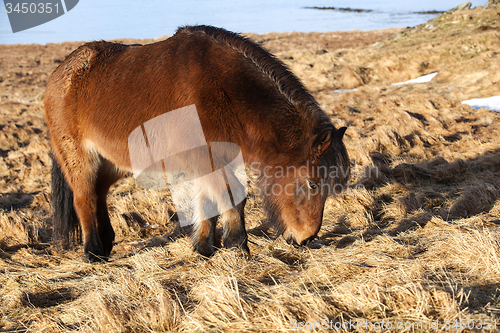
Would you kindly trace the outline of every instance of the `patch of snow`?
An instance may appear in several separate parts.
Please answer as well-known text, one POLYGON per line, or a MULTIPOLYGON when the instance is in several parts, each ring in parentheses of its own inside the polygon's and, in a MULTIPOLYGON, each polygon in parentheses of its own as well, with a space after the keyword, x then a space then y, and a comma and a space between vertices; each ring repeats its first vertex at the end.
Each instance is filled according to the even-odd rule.
POLYGON ((403 82, 394 83, 391 85, 401 85, 415 83, 424 83, 429 82, 439 73, 435 72, 430 74, 422 76, 418 78, 403 82))
POLYGON ((467 100, 460 102, 463 104, 467 104, 476 109, 482 108, 486 108, 492 111, 500 112, 500 96, 491 96, 493 97, 484 98, 480 98, 467 100))
POLYGON ((356 88, 354 89, 339 89, 332 91, 328 91, 327 94, 336 93, 342 93, 349 92, 353 92, 359 90, 356 88))

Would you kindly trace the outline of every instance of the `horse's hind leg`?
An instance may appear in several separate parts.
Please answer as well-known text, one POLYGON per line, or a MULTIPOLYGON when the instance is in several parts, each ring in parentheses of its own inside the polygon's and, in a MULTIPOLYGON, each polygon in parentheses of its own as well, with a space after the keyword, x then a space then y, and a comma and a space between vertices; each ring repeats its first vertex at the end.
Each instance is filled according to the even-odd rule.
POLYGON ((235 207, 234 207, 227 211, 222 214, 223 230, 223 244, 225 248, 237 247, 249 253, 249 249, 247 243, 247 235, 245 227, 244 213, 244 209, 246 202, 246 198, 235 207))
POLYGON ((94 153, 82 147, 79 140, 72 139, 68 134, 65 141, 53 141, 53 149, 57 156, 58 162, 73 193, 73 204, 82 230, 84 243, 84 251, 88 260, 93 261, 106 260, 110 253, 114 236, 109 220, 106 204, 106 195, 110 185, 116 180, 105 172, 110 168, 103 168, 102 159, 94 153), (101 236, 105 243, 101 242, 101 236))
POLYGON ((100 239, 98 231, 97 216, 98 197, 96 191, 95 180, 97 178, 91 170, 84 169, 93 169, 96 167, 90 167, 86 162, 77 170, 73 169, 75 176, 69 175, 68 182, 74 193, 74 207, 80 223, 83 235, 85 257, 91 261, 98 261, 104 259, 109 254, 105 251, 100 239))
POLYGON ((88 260, 93 261, 98 261, 107 260, 111 252, 115 234, 111 225, 107 207, 106 199, 110 186, 120 178, 120 173, 107 161, 101 158, 95 158, 88 169, 92 172, 83 173, 81 179, 73 181, 74 187, 74 201, 75 209, 79 218, 83 233, 84 239, 84 252, 88 260))
POLYGON ((104 257, 108 257, 111 252, 115 235, 114 231, 111 225, 107 205, 107 196, 110 186, 117 181, 121 177, 121 173, 117 171, 115 167, 109 162, 103 159, 99 165, 99 168, 95 185, 95 191, 97 196, 96 201, 96 210, 97 230, 102 246, 104 257))

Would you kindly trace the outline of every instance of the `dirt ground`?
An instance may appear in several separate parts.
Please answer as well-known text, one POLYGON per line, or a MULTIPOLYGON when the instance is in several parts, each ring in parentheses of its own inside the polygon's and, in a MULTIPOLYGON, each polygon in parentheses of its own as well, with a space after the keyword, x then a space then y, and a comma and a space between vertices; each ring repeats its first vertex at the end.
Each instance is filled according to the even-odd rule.
MULTIPOLYGON (((456 331, 475 329, 495 330, 500 309, 500 114, 484 109, 476 110, 460 101, 500 94, 500 9, 479 8, 442 15, 415 28, 374 31, 248 35, 282 59, 311 91, 336 126, 348 126, 344 140, 352 162, 351 189, 327 201, 323 225, 317 239, 307 248, 297 249, 263 234, 259 225, 266 219, 258 197, 250 196, 246 209, 251 257, 242 256, 238 251, 223 250, 207 261, 192 251, 188 236, 176 227, 171 199, 158 191, 147 191, 136 187, 131 176, 114 185, 108 200, 112 223, 117 233, 116 244, 109 264, 91 264, 84 261, 82 247, 63 252, 51 244, 50 167, 48 136, 43 109, 44 90, 51 72, 80 42, 40 45, 0 45, 0 331, 117 331, 285 331, 300 327, 316 329, 335 328, 363 331, 456 331), (435 72, 439 73, 430 83, 390 85, 435 72)), ((121 40, 126 43, 148 43, 156 40, 121 40)))

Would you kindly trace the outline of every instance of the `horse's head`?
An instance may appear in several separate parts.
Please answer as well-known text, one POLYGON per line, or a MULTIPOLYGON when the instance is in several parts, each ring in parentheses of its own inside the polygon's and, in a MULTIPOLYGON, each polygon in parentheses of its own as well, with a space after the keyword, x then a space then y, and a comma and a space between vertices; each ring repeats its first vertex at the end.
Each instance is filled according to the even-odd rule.
POLYGON ((287 241, 295 245, 305 245, 316 236, 321 227, 325 202, 328 196, 332 194, 338 194, 342 192, 349 176, 349 161, 346 149, 342 141, 346 127, 337 130, 331 126, 323 129, 316 135, 312 137, 304 149, 300 163, 284 166, 276 166, 263 170, 261 177, 261 188, 264 193, 264 200, 270 219, 278 224, 279 230, 287 241))

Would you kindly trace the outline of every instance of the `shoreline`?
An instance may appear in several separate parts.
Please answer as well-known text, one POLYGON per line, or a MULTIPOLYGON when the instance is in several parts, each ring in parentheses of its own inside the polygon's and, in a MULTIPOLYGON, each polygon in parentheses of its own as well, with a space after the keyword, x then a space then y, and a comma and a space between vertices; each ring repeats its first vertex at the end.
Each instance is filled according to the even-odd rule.
MULTIPOLYGON (((280 38, 280 36, 291 36, 309 35, 313 36, 322 35, 328 36, 329 35, 337 35, 348 36, 352 34, 359 34, 368 35, 373 33, 374 35, 373 39, 380 38, 376 36, 395 34, 407 28, 408 27, 392 27, 384 29, 364 30, 355 29, 343 31, 345 30, 318 32, 299 32, 295 31, 281 32, 268 32, 264 33, 242 32, 239 34, 252 38, 260 42, 264 39, 269 36, 276 38, 280 38)), ((15 46, 29 46, 33 45, 40 46, 64 44, 69 43, 69 44, 78 43, 82 44, 98 40, 103 40, 107 41, 127 44, 128 43, 134 43, 147 44, 157 42, 171 37, 171 35, 163 35, 158 37, 138 38, 131 38, 127 37, 107 39, 99 39, 83 41, 73 40, 57 42, 39 43, 12 43, 4 44, 0 43, 0 52, 2 47, 15 46)))
MULTIPOLYGON (((111 22, 103 29, 99 30, 85 23, 84 17, 74 17, 75 23, 81 28, 77 30, 61 25, 54 24, 50 25, 49 31, 37 28, 20 32, 16 34, 11 34, 8 22, 4 22, 0 36, 1 45, 32 44, 46 45, 45 40, 55 44, 66 42, 97 39, 112 40, 129 39, 144 40, 155 40, 174 33, 179 25, 197 23, 218 26, 238 33, 249 34, 286 33, 294 31, 305 32, 319 32, 323 33, 358 30, 363 31, 372 31, 396 28, 404 28, 421 24, 453 9, 450 3, 444 9, 443 6, 431 5, 424 7, 407 5, 398 10, 390 6, 363 6, 359 8, 343 7, 312 7, 306 6, 275 8, 272 16, 267 15, 253 19, 241 13, 226 13, 230 15, 236 15, 239 24, 233 24, 234 20, 203 18, 187 16, 165 23, 158 23, 158 21, 148 22, 147 29, 143 29, 138 18, 134 17, 136 25, 132 28, 120 25, 121 23, 110 18, 111 22), (286 20, 280 16, 278 12, 286 10, 291 20, 286 20), (127 35, 136 37, 125 37, 127 35), (148 37, 152 35, 157 37, 148 37)), ((111 10, 113 5, 105 5, 102 10, 111 10)), ((85 15, 91 9, 87 8, 80 15, 85 15)))

